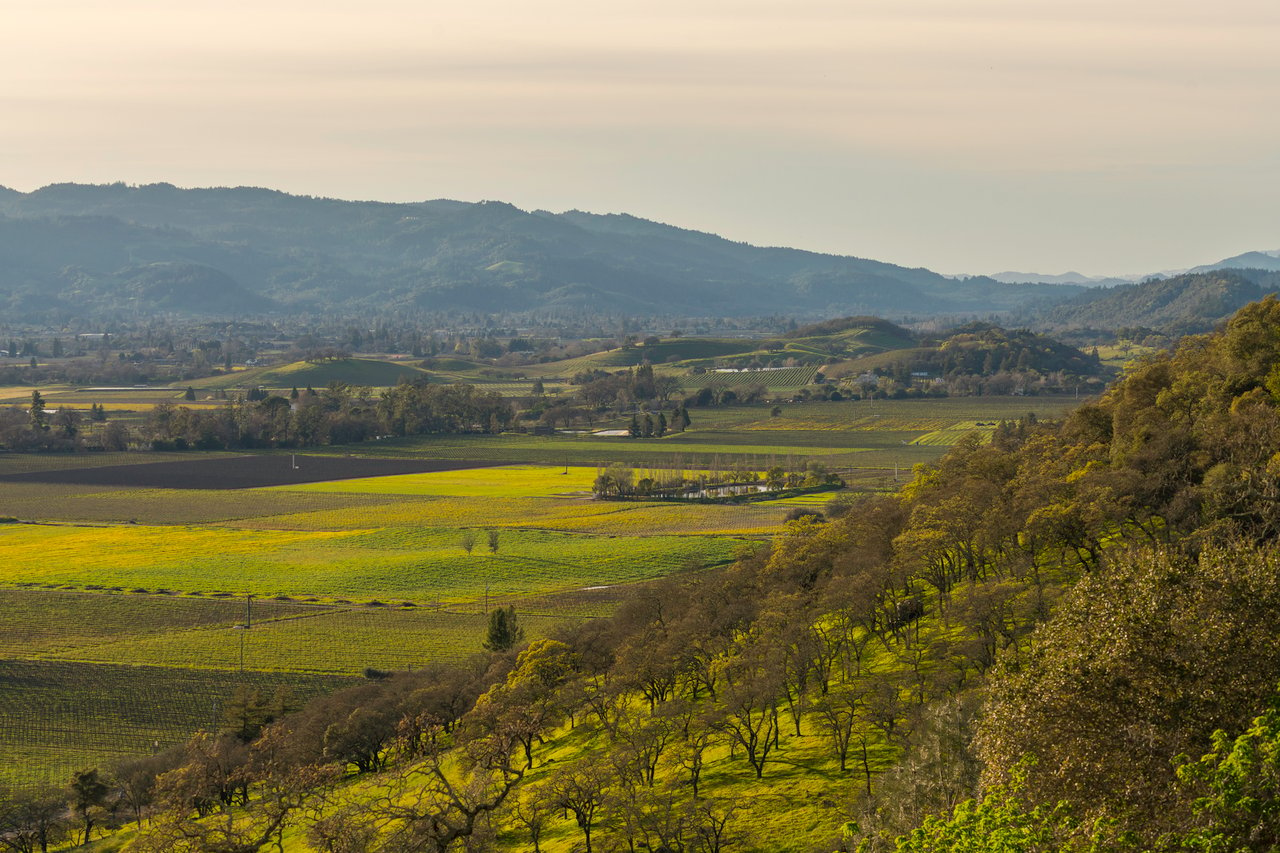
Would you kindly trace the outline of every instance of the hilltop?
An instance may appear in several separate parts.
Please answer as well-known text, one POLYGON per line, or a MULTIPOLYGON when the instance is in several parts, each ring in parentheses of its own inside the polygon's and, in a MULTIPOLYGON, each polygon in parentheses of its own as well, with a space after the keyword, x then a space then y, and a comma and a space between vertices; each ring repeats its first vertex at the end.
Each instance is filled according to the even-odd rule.
POLYGON ((349 385, 374 387, 395 385, 402 380, 409 381, 428 376, 426 372, 413 365, 366 358, 345 357, 311 361, 306 360, 280 365, 239 370, 191 383, 196 388, 246 388, 260 386, 276 388, 305 387, 322 388, 333 381, 349 385))

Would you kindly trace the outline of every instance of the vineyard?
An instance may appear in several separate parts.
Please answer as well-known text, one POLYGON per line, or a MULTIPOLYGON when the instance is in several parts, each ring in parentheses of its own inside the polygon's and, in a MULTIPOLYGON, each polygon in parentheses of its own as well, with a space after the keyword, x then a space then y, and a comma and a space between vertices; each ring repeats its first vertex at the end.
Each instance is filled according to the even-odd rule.
MULTIPOLYGON (((0 511, 28 522, 0 526, 0 695, 0 786, 61 782, 73 769, 167 746, 216 721, 215 709, 241 682, 268 688, 287 683, 300 696, 320 692, 366 671, 403 669, 480 653, 489 606, 515 604, 529 638, 542 636, 559 623, 611 613, 620 588, 673 572, 726 562, 751 537, 775 530, 785 509, 714 507, 705 512, 658 504, 609 505, 587 499, 596 469, 526 465, 413 473, 277 487, 220 490, 144 488, 86 483, 6 482, 0 511), (250 620, 245 595, 254 595, 250 620)), ((76 473, 66 462, 111 463, 156 460, 136 467, 133 479, 177 463, 195 478, 207 456, 155 455, 119 457, 21 457, 23 472, 76 473)))
POLYGON ((397 670, 479 653, 489 606, 514 604, 529 638, 547 635, 560 623, 609 614, 629 587, 668 574, 722 564, 778 530, 788 512, 800 506, 822 510, 830 493, 739 506, 594 501, 589 494, 600 467, 616 462, 639 468, 728 471, 823 462, 859 487, 885 488, 897 470, 934 459, 959 437, 1031 411, 1048 417, 1063 406, 1056 399, 964 400, 811 403, 695 409, 689 431, 654 440, 568 435, 447 436, 394 439, 310 452, 301 465, 318 465, 337 479, 269 485, 264 473, 295 464, 290 455, 135 454, 0 455, 0 514, 18 519, 0 531, 0 785, 61 784, 72 769, 165 747, 216 721, 216 708, 241 684, 311 695, 377 670, 397 670), (238 464, 251 472, 250 488, 201 488, 238 464))
POLYGON ((192 382, 193 386, 200 389, 250 388, 260 386, 278 389, 304 388, 309 386, 319 389, 334 381, 359 386, 382 387, 391 386, 403 379, 427 378, 428 373, 409 363, 400 363, 364 358, 340 358, 315 362, 301 361, 281 366, 240 370, 192 382))
POLYGON ((988 440, 994 431, 994 424, 990 422, 971 422, 958 422, 941 429, 930 432, 915 439, 913 443, 920 446, 936 446, 949 447, 971 435, 975 435, 982 440, 988 440))
POLYGON ((254 686, 269 695, 282 686, 288 690, 296 703, 348 683, 354 679, 296 673, 201 670, 179 667, 120 666, 44 660, 0 659, 0 778, 0 787, 63 786, 76 770, 158 750, 183 740, 195 729, 216 725, 220 708, 238 685, 254 686))
MULTIPOLYGON (((135 594, 105 594, 27 589, 0 589, 0 657, 78 657, 84 650, 120 642, 132 642, 149 637, 196 630, 214 630, 231 628, 246 621, 246 604, 243 600, 193 599, 135 594)), ((252 607, 253 620, 263 622, 316 612, 317 608, 259 600, 252 607)))
POLYGON ((725 388, 741 389, 759 385, 765 387, 771 393, 780 393, 789 392, 812 383, 818 368, 812 365, 807 366, 785 367, 775 369, 724 371, 711 370, 700 374, 692 374, 682 377, 682 384, 686 391, 690 391, 705 387, 716 389, 725 388))
MULTIPOLYGON (((358 674, 369 668, 385 671, 409 669, 433 662, 458 660, 481 652, 487 617, 480 613, 437 612, 421 608, 327 607, 291 618, 255 623, 251 628, 223 627, 170 632, 136 640, 123 640, 53 656, 61 660, 207 669, 238 670, 242 659, 246 671, 278 671, 341 674, 358 674)), ((525 614, 519 618, 529 640, 544 635, 547 628, 562 620, 556 616, 525 614)))

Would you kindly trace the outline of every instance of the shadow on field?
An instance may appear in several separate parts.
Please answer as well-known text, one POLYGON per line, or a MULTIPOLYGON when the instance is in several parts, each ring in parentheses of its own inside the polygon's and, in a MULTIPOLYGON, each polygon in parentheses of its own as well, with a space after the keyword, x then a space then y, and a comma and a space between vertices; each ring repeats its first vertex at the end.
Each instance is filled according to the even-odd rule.
POLYGON ((0 482, 17 482, 153 488, 225 490, 287 485, 383 476, 458 470, 494 466, 507 463, 454 460, 410 460, 280 454, 154 462, 113 466, 59 469, 0 475, 0 482))

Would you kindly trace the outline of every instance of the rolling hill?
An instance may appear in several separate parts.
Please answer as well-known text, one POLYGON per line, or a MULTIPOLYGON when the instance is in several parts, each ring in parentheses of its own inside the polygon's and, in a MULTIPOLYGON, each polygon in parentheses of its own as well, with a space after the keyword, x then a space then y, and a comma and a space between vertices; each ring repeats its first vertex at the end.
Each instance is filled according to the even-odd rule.
POLYGON ((317 362, 301 361, 283 365, 240 370, 188 383, 194 387, 207 389, 264 387, 270 388, 311 387, 319 390, 333 381, 355 386, 383 387, 396 385, 401 379, 411 380, 430 376, 427 372, 412 365, 365 358, 341 358, 317 362))
POLYGON ((1136 284, 1119 286, 1104 290, 1090 290, 1061 303, 1042 310, 1027 318, 1035 325, 1058 329, 1081 327, 1108 330, 1131 327, 1146 327, 1172 334, 1198 333, 1210 330, 1247 304, 1280 289, 1280 272, 1254 270, 1220 270, 1185 274, 1165 279, 1153 279, 1136 284))

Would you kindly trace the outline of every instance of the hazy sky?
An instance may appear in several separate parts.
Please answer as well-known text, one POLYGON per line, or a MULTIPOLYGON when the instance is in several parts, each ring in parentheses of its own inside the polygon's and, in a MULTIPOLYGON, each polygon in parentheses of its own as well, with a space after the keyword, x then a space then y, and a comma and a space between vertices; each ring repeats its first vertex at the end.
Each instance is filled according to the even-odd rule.
POLYGON ((378 200, 501 199, 529 208, 626 212, 741 240, 857 255, 948 272, 993 272, 1006 269, 1127 273, 1193 265, 1250 249, 1280 249, 1280 3, 1272 0, 652 0, 641 3, 612 0, 348 0, 0 0, 0 184, 24 190, 63 181, 266 186, 304 194, 378 200))

